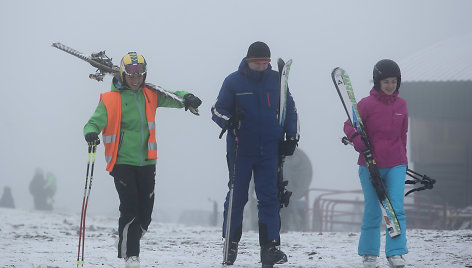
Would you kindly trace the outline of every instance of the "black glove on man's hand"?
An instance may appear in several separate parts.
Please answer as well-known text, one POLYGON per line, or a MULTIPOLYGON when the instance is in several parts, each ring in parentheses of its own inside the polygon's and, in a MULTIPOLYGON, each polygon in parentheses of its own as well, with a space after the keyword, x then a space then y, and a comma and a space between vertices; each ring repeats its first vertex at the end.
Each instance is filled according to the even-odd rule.
POLYGON ((85 135, 85 140, 86 140, 88 144, 92 144, 94 141, 96 146, 97 145, 100 144, 100 140, 98 136, 98 133, 94 132, 90 132, 85 135))
POLYGON ((239 130, 241 126, 241 121, 243 120, 244 116, 243 112, 241 110, 237 110, 232 117, 228 120, 227 124, 228 124, 227 128, 232 131, 235 136, 239 136, 239 130))
POLYGON ((283 141, 280 142, 279 147, 279 154, 283 156, 292 156, 298 143, 298 141, 294 138, 290 138, 290 139, 283 141))
POLYGON ((185 110, 188 110, 190 107, 196 109, 202 104, 202 101, 197 97, 190 93, 184 95, 183 99, 184 101, 185 110))

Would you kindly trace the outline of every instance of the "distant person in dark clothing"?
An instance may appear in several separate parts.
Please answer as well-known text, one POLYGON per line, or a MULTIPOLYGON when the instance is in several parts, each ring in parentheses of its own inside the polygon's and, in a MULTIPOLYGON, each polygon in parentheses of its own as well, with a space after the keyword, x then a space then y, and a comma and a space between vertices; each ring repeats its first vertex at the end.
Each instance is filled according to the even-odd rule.
POLYGON ((0 200, 0 207, 9 208, 15 208, 14 202, 10 187, 6 186, 5 185, 4 190, 2 196, 0 200))
POLYGON ((56 191, 56 178, 52 173, 48 173, 45 180, 42 169, 37 169, 33 178, 29 186, 30 193, 33 195, 35 208, 37 210, 42 210, 51 211, 53 208, 53 204, 54 202, 53 197, 56 191))

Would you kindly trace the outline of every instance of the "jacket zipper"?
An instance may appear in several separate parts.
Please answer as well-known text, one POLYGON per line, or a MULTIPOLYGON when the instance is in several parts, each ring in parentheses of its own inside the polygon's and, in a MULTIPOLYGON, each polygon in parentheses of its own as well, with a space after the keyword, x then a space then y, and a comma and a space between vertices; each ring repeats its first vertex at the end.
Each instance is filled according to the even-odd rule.
MULTIPOLYGON (((144 126, 143 119, 143 115, 142 108, 139 103, 137 96, 138 92, 135 92, 134 96, 136 104, 137 105, 140 116, 141 122, 140 133, 141 131, 141 147, 144 146, 144 142, 145 142, 144 138, 144 134, 143 127, 144 126)), ((144 158, 140 151, 140 166, 144 165, 143 164, 144 158)), ((143 90, 143 94, 145 94, 144 92, 143 90)))

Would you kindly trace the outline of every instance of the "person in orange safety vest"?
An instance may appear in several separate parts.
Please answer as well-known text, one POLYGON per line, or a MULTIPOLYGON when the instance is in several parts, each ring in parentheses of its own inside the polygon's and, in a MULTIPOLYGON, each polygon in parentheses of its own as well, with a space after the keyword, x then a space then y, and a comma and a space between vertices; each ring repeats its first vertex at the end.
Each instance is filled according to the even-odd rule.
POLYGON ((120 77, 113 78, 111 91, 101 94, 99 103, 94 113, 84 127, 85 140, 90 144, 98 140, 98 133, 102 132, 102 139, 105 149, 106 169, 114 179, 115 186, 120 200, 120 207, 118 251, 118 258, 125 258, 126 267, 139 267, 140 240, 150 224, 154 201, 154 192, 157 149, 155 123, 156 107, 184 108, 198 111, 201 100, 192 94, 184 91, 171 92, 184 100, 180 102, 145 85, 147 69, 147 64, 143 56, 135 52, 130 52, 122 58, 120 65, 120 77))

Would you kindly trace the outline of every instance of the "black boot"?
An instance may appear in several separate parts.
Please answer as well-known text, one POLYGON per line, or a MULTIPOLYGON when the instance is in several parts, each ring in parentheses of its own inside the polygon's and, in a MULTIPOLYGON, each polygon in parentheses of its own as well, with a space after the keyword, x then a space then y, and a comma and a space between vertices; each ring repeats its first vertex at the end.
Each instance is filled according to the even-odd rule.
POLYGON ((233 265, 236 259, 238 251, 238 242, 232 241, 230 241, 229 244, 227 260, 226 265, 233 265))
POLYGON ((279 249, 275 244, 271 243, 261 247, 261 258, 262 266, 265 267, 272 267, 272 265, 276 264, 280 264, 284 263, 288 261, 287 258, 286 254, 279 249))

